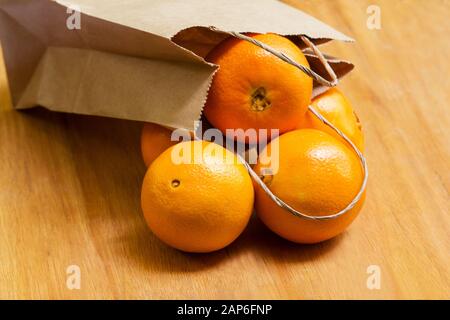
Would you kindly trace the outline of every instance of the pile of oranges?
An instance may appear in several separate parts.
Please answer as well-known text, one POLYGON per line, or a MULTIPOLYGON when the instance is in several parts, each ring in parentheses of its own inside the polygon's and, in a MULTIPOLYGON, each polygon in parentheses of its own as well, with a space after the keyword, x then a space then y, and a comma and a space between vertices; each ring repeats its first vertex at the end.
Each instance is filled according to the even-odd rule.
MULTIPOLYGON (((224 136, 250 148, 260 142, 258 137, 227 136, 230 129, 278 130, 279 134, 262 149, 253 168, 273 194, 298 211, 313 216, 331 215, 344 209, 356 196, 363 181, 363 173, 358 156, 346 141, 312 114, 308 108, 309 104, 350 139, 357 148, 362 151, 364 142, 361 126, 349 102, 340 90, 333 88, 312 99, 313 80, 302 71, 249 42, 234 38, 227 38, 209 53, 206 60, 220 66, 213 80, 204 109, 204 115, 211 126, 223 132, 224 136)), ((275 203, 258 184, 253 182, 241 157, 217 143, 196 138, 193 133, 188 133, 184 142, 171 141, 171 130, 155 124, 144 124, 141 139, 141 148, 144 161, 148 167, 142 186, 141 203, 146 222, 156 236, 170 246, 188 252, 210 252, 223 248, 235 240, 245 229, 254 210, 269 229, 284 238, 297 243, 316 243, 332 238, 344 231, 360 211, 365 196, 349 211, 335 219, 325 220, 310 220, 295 216, 275 203)), ((273 34, 248 34, 254 38, 285 54, 300 64, 309 67, 308 62, 300 48, 287 38, 273 34)))

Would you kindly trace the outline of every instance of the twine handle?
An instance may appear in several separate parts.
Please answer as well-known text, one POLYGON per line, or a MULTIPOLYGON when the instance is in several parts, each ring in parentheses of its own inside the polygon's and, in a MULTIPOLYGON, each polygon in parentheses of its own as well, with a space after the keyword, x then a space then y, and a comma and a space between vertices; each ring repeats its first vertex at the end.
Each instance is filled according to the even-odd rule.
POLYGON ((309 68, 298 63, 282 52, 278 51, 267 45, 253 38, 237 32, 231 31, 224 31, 212 26, 210 28, 211 30, 227 34, 239 39, 249 42, 269 52, 284 61, 296 67, 320 84, 327 87, 333 87, 337 85, 339 81, 334 71, 331 67, 326 59, 317 47, 306 37, 302 35, 300 38, 317 56, 332 80, 330 81, 324 78, 320 75, 309 68))
MULTIPOLYGON (((328 220, 337 218, 343 215, 352 209, 358 202, 361 198, 367 185, 368 175, 368 169, 366 160, 363 154, 347 136, 324 117, 310 105, 308 108, 320 121, 332 129, 350 145, 359 158, 364 177, 362 183, 358 192, 351 202, 342 210, 334 214, 317 216, 305 214, 293 208, 275 195, 260 178, 259 176, 243 158, 239 154, 238 157, 244 165, 253 179, 278 206, 286 210, 296 217, 312 220, 328 220)), ((334 71, 319 49, 305 36, 301 35, 300 38, 317 56, 319 60, 323 65, 326 71, 332 80, 330 81, 324 78, 312 70, 296 62, 285 54, 276 50, 265 44, 253 38, 249 37, 237 32, 220 30, 214 27, 210 27, 211 30, 224 33, 245 41, 249 42, 271 53, 286 62, 296 67, 322 85, 329 87, 333 87, 337 85, 339 81, 334 71)))

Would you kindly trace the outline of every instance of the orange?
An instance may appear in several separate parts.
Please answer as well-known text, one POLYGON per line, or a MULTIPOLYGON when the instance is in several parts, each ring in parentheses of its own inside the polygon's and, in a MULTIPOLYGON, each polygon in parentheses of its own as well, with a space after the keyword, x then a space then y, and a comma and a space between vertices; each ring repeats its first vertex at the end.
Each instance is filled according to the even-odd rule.
MULTIPOLYGON (((204 109, 204 114, 211 124, 226 134, 226 129, 268 129, 279 129, 281 134, 294 129, 306 112, 311 99, 313 83, 312 79, 300 70, 261 48, 246 41, 234 38, 228 38, 211 51, 205 59, 220 66, 213 80, 204 109)), ((264 43, 277 50, 284 53, 299 64, 309 67, 308 61, 300 49, 287 38, 274 34, 250 34, 249 36, 264 43)), ((258 140, 246 137, 238 137, 237 140, 254 143, 258 140)))
MULTIPOLYGON (((318 216, 334 214, 345 208, 357 194, 363 181, 363 171, 360 165, 358 157, 343 143, 336 138, 324 132, 313 129, 303 129, 289 132, 274 140, 267 146, 267 150, 260 155, 259 163, 255 167, 256 174, 263 175, 263 168, 267 168, 268 161, 274 170, 272 175, 265 175, 263 180, 272 192, 293 208, 305 214, 318 216), (279 157, 271 155, 275 148, 275 143, 278 143, 279 157)), ((316 243, 332 238, 344 231, 349 224, 353 221, 359 212, 363 203, 363 197, 352 210, 337 218, 330 220, 315 221, 297 217, 273 202, 261 188, 257 185, 255 203, 256 211, 261 220, 273 231, 282 237, 297 243, 316 243)))
POLYGON ((143 160, 146 166, 148 166, 164 151, 171 146, 177 143, 176 141, 171 141, 171 136, 172 130, 156 124, 152 123, 145 123, 142 130, 141 135, 141 151, 143 160))
MULTIPOLYGON (((164 151, 171 146, 175 145, 179 141, 172 141, 171 138, 172 130, 157 124, 151 123, 145 123, 142 130, 141 137, 141 149, 142 157, 144 162, 147 167, 164 151)), ((186 130, 185 139, 190 135, 186 130)))
POLYGON ((191 141, 180 143, 168 149, 153 161, 146 174, 143 183, 141 197, 141 203, 144 215, 149 227, 158 238, 167 244, 182 251, 193 252, 210 252, 223 248, 232 242, 239 236, 246 226, 252 213, 254 196, 252 181, 244 165, 238 161, 234 153, 214 143, 203 141, 191 141), (187 159, 182 163, 177 157, 181 154, 187 159))
MULTIPOLYGON (((360 123, 349 101, 339 89, 335 88, 332 88, 313 99, 311 105, 323 116, 346 135, 355 145, 359 150, 363 151, 364 145, 364 139, 360 123)), ((297 127, 298 129, 307 128, 317 129, 331 134, 339 139, 343 140, 336 132, 318 119, 309 109, 305 116, 302 118, 297 127)))

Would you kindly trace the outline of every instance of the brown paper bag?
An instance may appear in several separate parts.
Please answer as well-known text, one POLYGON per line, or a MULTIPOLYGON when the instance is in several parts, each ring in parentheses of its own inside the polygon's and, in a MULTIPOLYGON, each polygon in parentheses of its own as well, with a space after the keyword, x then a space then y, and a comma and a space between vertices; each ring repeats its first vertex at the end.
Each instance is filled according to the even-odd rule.
MULTIPOLYGON (((220 31, 267 33, 271 32, 291 37, 299 46, 303 45, 296 36, 305 35, 317 45, 332 40, 353 41, 348 37, 300 11, 274 0, 217 0, 213 1, 195 0, 173 0, 169 1, 149 0, 0 0, 0 39, 2 43, 13 103, 18 110, 39 105, 55 111, 104 116, 159 123, 166 126, 193 130, 195 120, 199 119, 216 66, 206 62, 203 58, 210 49, 229 35, 220 31), (80 29, 74 27, 79 16, 80 29)), ((338 77, 342 77, 353 68, 353 64, 329 56, 325 56, 338 77)), ((326 77, 326 73, 316 54, 305 49, 312 70, 326 77)), ((316 82, 315 93, 324 90, 316 82)))

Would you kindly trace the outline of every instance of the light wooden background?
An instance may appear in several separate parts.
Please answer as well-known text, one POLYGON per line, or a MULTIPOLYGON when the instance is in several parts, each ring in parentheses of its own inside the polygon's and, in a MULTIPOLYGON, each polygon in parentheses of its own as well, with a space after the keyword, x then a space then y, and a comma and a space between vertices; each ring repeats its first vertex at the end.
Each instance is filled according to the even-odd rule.
POLYGON ((12 110, 7 95, 3 70, 0 75, 0 298, 339 298, 450 298, 450 211, 449 200, 450 82, 449 1, 412 1, 291 0, 287 1, 357 39, 357 44, 330 43, 323 48, 328 52, 353 61, 358 68, 340 85, 353 103, 362 121, 367 140, 367 153, 370 175, 366 204, 360 216, 347 232, 336 239, 314 246, 295 245, 273 235, 255 218, 243 235, 226 250, 206 255, 188 255, 163 246, 146 228, 139 205, 140 186, 145 170, 140 158, 139 147, 140 123, 53 113, 41 109, 19 112, 12 110), (81 267, 81 290, 69 290, 66 286, 66 268, 73 263, 81 267), (382 30, 369 30, 366 26, 368 4, 376 4, 381 8, 382 30), (379 265, 381 272, 381 290, 370 290, 366 287, 367 269, 371 265, 379 265))

